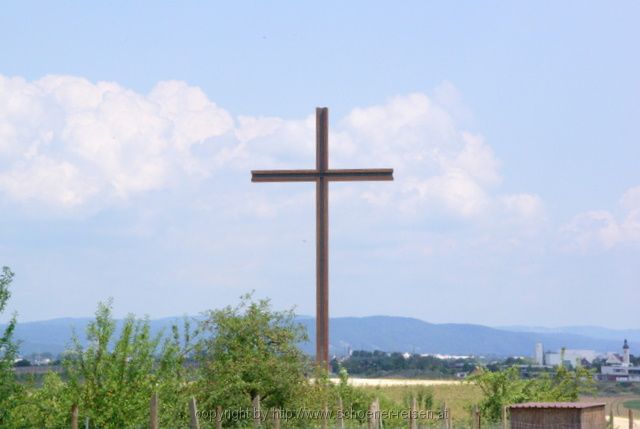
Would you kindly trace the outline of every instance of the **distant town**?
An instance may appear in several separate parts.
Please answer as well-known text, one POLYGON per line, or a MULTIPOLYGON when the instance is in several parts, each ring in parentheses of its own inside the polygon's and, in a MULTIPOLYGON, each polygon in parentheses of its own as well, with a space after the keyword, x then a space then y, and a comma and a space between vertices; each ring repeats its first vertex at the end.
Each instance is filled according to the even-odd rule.
MULTIPOLYGON (((542 342, 536 343, 532 356, 515 356, 499 359, 484 356, 397 352, 354 350, 348 349, 344 356, 333 356, 331 361, 333 373, 338 373, 341 368, 345 368, 349 374, 374 377, 397 376, 421 378, 450 378, 463 379, 472 374, 478 366, 485 366, 491 370, 500 370, 512 366, 517 366, 524 377, 533 377, 539 373, 551 371, 561 365, 572 370, 581 367, 593 370, 595 381, 640 383, 640 356, 633 356, 626 338, 621 345, 620 352, 599 352, 594 350, 562 348, 556 351, 545 350, 542 342)), ((36 353, 16 359, 14 365, 17 374, 43 374, 49 371, 59 371, 62 356, 55 356, 50 353, 36 353)))
POLYGON ((569 349, 563 348, 557 352, 547 351, 545 353, 543 343, 537 343, 535 350, 535 367, 540 368, 550 368, 562 365, 572 368, 582 367, 593 368, 597 370, 596 376, 598 380, 605 381, 634 382, 640 382, 640 359, 636 358, 632 361, 629 344, 625 338, 621 348, 621 353, 612 352, 600 353, 594 350, 569 349))
POLYGON ((523 376, 531 377, 541 372, 550 371, 557 367, 562 366, 572 369, 583 367, 594 371, 594 378, 598 381, 629 382, 640 383, 640 357, 632 356, 629 344, 625 338, 621 346, 621 352, 599 352, 594 350, 562 348, 557 351, 545 351, 543 342, 536 343, 532 357, 514 356, 502 359, 488 358, 483 356, 435 354, 390 353, 378 351, 351 351, 344 357, 333 359, 334 370, 342 366, 348 369, 350 373, 367 376, 389 376, 393 375, 465 378, 473 372, 478 365, 485 365, 492 370, 497 370, 512 366, 519 367, 523 376))

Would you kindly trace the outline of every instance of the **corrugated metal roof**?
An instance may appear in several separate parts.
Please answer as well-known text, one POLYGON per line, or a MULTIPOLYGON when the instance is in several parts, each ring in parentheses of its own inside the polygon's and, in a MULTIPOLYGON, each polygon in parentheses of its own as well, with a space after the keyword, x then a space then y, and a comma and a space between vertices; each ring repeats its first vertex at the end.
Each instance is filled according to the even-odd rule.
POLYGON ((550 408, 575 409, 579 409, 604 406, 606 405, 604 403, 586 402, 528 402, 530 403, 525 403, 510 405, 509 408, 521 409, 530 408, 548 409, 550 408))

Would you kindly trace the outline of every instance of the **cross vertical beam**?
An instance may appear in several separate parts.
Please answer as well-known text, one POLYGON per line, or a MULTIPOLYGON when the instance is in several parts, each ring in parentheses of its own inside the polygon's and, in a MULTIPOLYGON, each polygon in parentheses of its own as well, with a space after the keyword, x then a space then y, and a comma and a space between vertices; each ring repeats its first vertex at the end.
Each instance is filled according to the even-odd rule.
POLYGON ((328 171, 328 108, 316 108, 316 169, 321 176, 316 180, 316 360, 318 365, 327 366, 329 362, 329 281, 329 266, 328 243, 329 239, 328 222, 328 206, 329 180, 321 175, 328 171))

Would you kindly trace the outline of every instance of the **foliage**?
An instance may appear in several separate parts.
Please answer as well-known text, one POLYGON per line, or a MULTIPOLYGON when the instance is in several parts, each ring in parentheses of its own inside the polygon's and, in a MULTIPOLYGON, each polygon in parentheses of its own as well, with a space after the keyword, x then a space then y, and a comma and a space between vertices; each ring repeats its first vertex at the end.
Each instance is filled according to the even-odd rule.
MULTIPOLYGON (((7 425, 11 418, 10 412, 17 406, 22 390, 16 382, 13 370, 13 365, 17 355, 17 345, 13 339, 13 335, 16 324, 16 316, 13 315, 4 331, 0 335, 0 427, 7 425)), ((13 272, 7 267, 3 267, 0 277, 0 315, 5 309, 8 301, 11 295, 9 288, 14 276, 13 272)))
POLYGON ((70 412, 73 402, 68 392, 68 388, 61 378, 57 373, 49 372, 44 377, 42 386, 36 387, 33 382, 29 383, 29 389, 30 394, 25 396, 21 402, 15 409, 13 427, 54 428, 66 426, 70 423, 70 412))
POLYGON ((407 391, 404 397, 403 403, 406 408, 411 407, 412 402, 415 397, 416 403, 418 409, 427 410, 432 410, 434 406, 434 395, 432 387, 426 386, 421 386, 415 390, 407 391))
MULTIPOLYGON (((287 413, 289 420, 281 422, 283 427, 307 427, 320 425, 321 415, 326 408, 334 418, 341 402, 347 427, 362 427, 373 399, 377 399, 388 415, 398 416, 407 411, 414 397, 420 410, 439 412, 445 401, 458 422, 465 422, 464 404, 479 402, 485 419, 498 420, 504 405, 526 401, 573 401, 582 393, 589 392, 593 384, 591 373, 582 367, 575 371, 559 368, 553 373, 544 373, 533 379, 523 379, 517 367, 492 372, 482 369, 470 379, 474 382, 447 386, 381 387, 357 388, 348 383, 348 367, 334 366, 339 374, 339 381, 331 380, 326 370, 313 366, 296 345, 307 339, 304 328, 295 322, 293 311, 273 311, 268 300, 253 300, 252 295, 244 295, 237 306, 207 312, 199 325, 194 357, 198 360, 198 368, 188 365, 191 337, 188 323, 183 336, 175 325, 166 337, 151 334, 149 321, 128 316, 119 326, 113 318, 111 303, 99 304, 94 321, 87 326, 85 343, 74 336, 71 349, 63 358, 63 375, 49 373, 42 379, 35 377, 21 389, 15 382, 11 368, 16 351, 10 331, 3 336, 2 358, 10 365, 3 367, 1 392, 5 413, 1 428, 31 427, 54 428, 69 426, 71 405, 78 404, 81 419, 89 416, 91 427, 116 428, 144 427, 148 424, 150 396, 156 391, 160 396, 160 427, 186 427, 187 398, 196 395, 200 411, 211 411, 220 406, 227 411, 250 411, 254 399, 260 398, 263 411, 277 408, 287 413), (9 385, 15 388, 7 395, 9 385)), ((476 362, 445 360, 415 356, 408 359, 399 354, 356 352, 349 363, 384 371, 393 366, 445 373, 457 371, 476 362)), ((12 274, 6 269, 0 283, 0 311, 4 310, 12 274)), ((407 425, 401 416, 385 419, 385 426, 392 427, 407 425)), ((245 425, 251 422, 246 417, 224 425, 245 425)), ((420 425, 437 426, 442 422, 426 419, 420 425)))
MULTIPOLYGON (((78 406, 81 420, 88 416, 92 427, 115 428, 142 427, 148 423, 149 403, 152 393, 158 392, 160 399, 160 423, 165 427, 181 427, 186 421, 187 384, 184 366, 185 351, 189 345, 181 342, 177 327, 173 326, 172 335, 161 342, 161 334, 151 336, 149 321, 128 316, 118 329, 112 315, 111 303, 99 304, 95 320, 88 325, 86 335, 88 345, 84 347, 75 334, 72 342, 72 346, 63 359, 64 372, 62 377, 56 373, 46 373, 41 387, 35 387, 35 377, 28 387, 29 394, 23 396, 19 402, 14 404, 11 424, 7 427, 27 427, 56 428, 68 426, 72 404, 78 406)), ((184 329, 188 339, 188 324, 184 329)))
POLYGON ((186 346, 181 343, 176 326, 171 336, 161 342, 161 334, 151 337, 149 320, 138 320, 129 315, 119 328, 120 334, 116 337, 116 324, 112 316, 111 304, 99 304, 95 320, 88 325, 86 334, 88 346, 84 347, 78 338, 74 335, 72 347, 63 359, 64 371, 62 379, 57 373, 46 373, 42 386, 37 388, 31 382, 28 395, 23 395, 20 401, 14 404, 11 424, 5 427, 30 427, 53 428, 64 427, 69 424, 71 405, 78 405, 81 419, 89 417, 92 427, 115 428, 142 427, 148 423, 149 401, 153 392, 159 393, 161 407, 159 413, 161 424, 166 427, 181 427, 186 421, 186 378, 184 364, 186 346))
POLYGON ((407 356, 397 352, 390 353, 379 351, 354 351, 349 357, 339 362, 335 358, 332 362, 333 371, 337 372, 340 367, 344 367, 351 375, 380 376, 396 375, 409 376, 419 376, 433 378, 450 378, 459 372, 468 373, 476 367, 476 361, 472 359, 441 359, 434 356, 423 356, 415 354, 407 356))
MULTIPOLYGON (((367 421, 366 416, 374 396, 361 389, 351 386, 348 381, 349 377, 348 372, 343 367, 338 371, 339 378, 337 384, 329 379, 329 373, 323 368, 317 368, 313 382, 309 387, 303 401, 296 405, 297 407, 318 412, 322 412, 326 409, 334 419, 337 417, 338 412, 342 412, 343 418, 347 426, 352 426, 359 427, 367 421), (341 402, 342 409, 338 408, 341 402)), ((307 421, 301 421, 302 427, 308 427, 311 422, 307 421)), ((318 419, 314 419, 313 423, 317 423, 318 419)))
MULTIPOLYGON (((481 391, 475 384, 463 382, 458 383, 426 386, 395 385, 393 386, 370 386, 360 388, 370 395, 380 398, 384 410, 387 403, 396 404, 406 410, 409 408, 411 398, 420 396, 428 398, 430 392, 433 394, 432 405, 422 409, 431 409, 435 411, 439 410, 446 403, 451 415, 455 422, 455 427, 466 427, 465 424, 470 423, 469 405, 477 403, 481 400, 483 396, 481 391)), ((441 423, 436 420, 430 422, 436 424, 441 423)), ((420 424, 422 425, 430 423, 425 421, 420 424)), ((385 421, 385 427, 391 427, 385 421)), ((400 426, 406 427, 406 423, 400 426)))
POLYGON ((268 300, 253 301, 252 295, 242 295, 239 305, 207 312, 198 329, 198 340, 196 344, 197 355, 200 365, 200 373, 198 389, 201 393, 199 401, 212 410, 217 406, 249 408, 253 400, 259 397, 264 407, 284 408, 291 405, 304 395, 306 387, 307 359, 297 346, 299 342, 307 340, 306 333, 301 325, 295 323, 293 311, 273 311, 268 300))
MULTIPOLYGON (((337 386, 337 394, 342 400, 344 410, 349 410, 349 414, 357 416, 363 414, 363 411, 367 410, 372 399, 373 399, 373 395, 368 394, 364 390, 355 388, 348 383, 348 371, 344 368, 340 368, 339 373, 339 382, 337 386)), ((359 419, 359 423, 364 423, 363 419, 359 419)))
POLYGON ((544 373, 534 379, 523 379, 518 368, 514 366, 505 370, 493 372, 481 369, 471 377, 470 381, 476 384, 482 390, 484 397, 480 403, 480 409, 484 417, 492 421, 500 420, 503 407, 512 404, 534 401, 538 402, 565 402, 576 401, 580 394, 593 393, 594 380, 590 371, 584 368, 578 368, 573 372, 564 367, 557 367, 554 374, 544 373))
POLYGON ((506 359, 499 361, 501 360, 491 362, 486 365, 486 369, 490 371, 498 371, 509 368, 516 365, 530 365, 531 361, 521 357, 507 357, 506 359))

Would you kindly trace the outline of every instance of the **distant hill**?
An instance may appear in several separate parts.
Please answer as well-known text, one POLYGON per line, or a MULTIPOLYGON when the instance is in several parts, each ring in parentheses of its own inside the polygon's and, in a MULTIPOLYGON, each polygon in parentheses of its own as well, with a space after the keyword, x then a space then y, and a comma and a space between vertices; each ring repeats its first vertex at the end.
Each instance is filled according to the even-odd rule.
MULTIPOLYGON (((539 341, 543 343, 545 350, 558 350, 562 347, 578 349, 592 349, 603 352, 610 351, 621 351, 622 338, 612 339, 596 338, 569 333, 550 333, 516 332, 470 324, 434 324, 411 318, 383 316, 373 316, 358 318, 336 318, 330 320, 331 344, 331 352, 337 354, 344 354, 347 347, 355 349, 449 354, 461 355, 532 356, 534 351, 535 343, 539 341)), ((315 343, 314 319, 300 320, 307 328, 312 340, 303 348, 310 354, 315 343)), ((640 350, 640 340, 630 343, 632 350, 640 350)))
POLYGON ((613 329, 594 326, 572 326, 552 328, 542 327, 536 327, 516 325, 517 326, 511 326, 497 327, 500 329, 518 332, 534 332, 541 333, 564 334, 572 334, 585 336, 594 338, 614 340, 620 342, 624 339, 635 342, 640 342, 640 329, 613 329))
MULTIPOLYGON (((434 324, 412 318, 384 316, 334 318, 330 320, 331 354, 344 355, 349 348, 356 350, 373 350, 464 355, 507 356, 532 356, 536 341, 543 342, 545 350, 558 350, 562 347, 581 349, 592 349, 603 352, 620 350, 624 335, 635 331, 617 331, 594 327, 582 327, 568 328, 567 332, 538 328, 541 332, 532 332, 532 328, 522 327, 520 331, 513 327, 499 329, 474 324, 434 324)), ((21 340, 21 351, 23 355, 46 352, 60 354, 70 342, 73 329, 83 339, 86 326, 92 319, 86 318, 65 318, 45 321, 19 323, 16 329, 16 337, 21 340)), ((314 318, 301 317, 297 320, 307 328, 311 341, 301 345, 304 351, 310 354, 314 352, 315 337, 314 318)), ((150 320, 152 332, 167 332, 172 323, 181 322, 181 317, 150 320)), ((640 350, 640 337, 627 334, 632 350, 640 350)))
MULTIPOLYGON (((20 341, 20 353, 23 355, 29 355, 33 353, 41 353, 48 352, 56 355, 61 353, 68 348, 71 343, 74 332, 83 345, 86 343, 85 332, 88 324, 95 319, 89 318, 59 318, 52 320, 18 323, 15 332, 15 338, 20 341)), ((181 326, 183 318, 179 317, 173 317, 151 320, 150 319, 151 331, 152 336, 158 333, 168 333, 172 324, 177 323, 181 326)), ((117 320, 117 331, 120 327, 123 320, 117 320)), ((3 330, 5 325, 0 324, 0 329, 3 330)))

